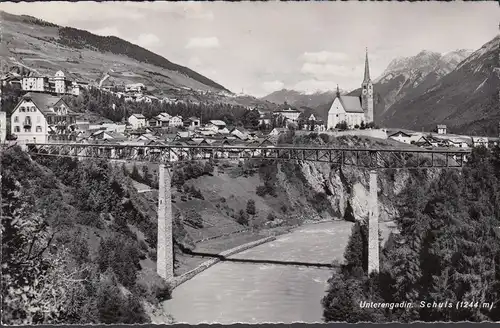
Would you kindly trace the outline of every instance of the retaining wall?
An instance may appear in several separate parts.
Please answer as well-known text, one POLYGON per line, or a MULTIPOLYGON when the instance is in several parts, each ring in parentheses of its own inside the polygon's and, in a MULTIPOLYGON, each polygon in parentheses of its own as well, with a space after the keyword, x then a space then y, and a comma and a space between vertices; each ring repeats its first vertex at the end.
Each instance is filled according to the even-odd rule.
MULTIPOLYGON (((203 263, 197 267, 180 276, 173 278, 170 283, 172 290, 174 289, 183 283, 189 280, 198 274, 204 271, 219 262, 221 259, 215 258, 207 261, 203 263)), ((227 257, 243 251, 249 249, 276 239, 276 236, 268 236, 270 237, 263 238, 256 241, 250 242, 219 253, 219 255, 227 257)))

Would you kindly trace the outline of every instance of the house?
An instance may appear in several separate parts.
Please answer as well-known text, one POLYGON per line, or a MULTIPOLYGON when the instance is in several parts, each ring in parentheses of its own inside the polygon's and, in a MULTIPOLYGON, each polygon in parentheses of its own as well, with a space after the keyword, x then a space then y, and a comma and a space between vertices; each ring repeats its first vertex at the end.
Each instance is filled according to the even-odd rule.
POLYGON ((159 127, 161 123, 156 117, 155 117, 148 119, 148 125, 151 127, 159 127))
POLYGON ((410 144, 412 139, 412 135, 404 132, 402 131, 398 131, 394 133, 393 133, 388 136, 388 138, 404 143, 410 144))
POLYGON ((274 128, 273 130, 269 132, 269 135, 273 136, 277 136, 283 133, 285 133, 290 130, 283 128, 274 128))
POLYGON ((75 96, 81 95, 80 94, 80 87, 76 82, 72 82, 71 90, 71 94, 75 96))
POLYGON ((272 122, 273 117, 271 113, 267 112, 268 113, 260 112, 259 121, 259 126, 270 126, 272 122))
POLYGON ((7 131, 7 121, 6 112, 2 111, 0 111, 0 143, 4 143, 6 139, 7 131))
POLYGON ((187 119, 183 122, 184 127, 193 129, 199 127, 200 125, 200 119, 195 117, 191 117, 187 119))
POLYGON ((21 85, 21 89, 24 91, 45 92, 49 92, 49 78, 47 77, 38 76, 34 77, 23 77, 22 80, 21 85))
MULTIPOLYGON (((57 94, 63 94, 67 93, 71 93, 72 86, 72 82, 66 79, 64 72, 60 70, 55 73, 55 75, 53 79, 52 78, 53 85, 53 89, 52 91, 57 94)), ((48 85, 51 85, 50 81, 48 85)))
POLYGON ((285 108, 277 110, 272 113, 275 115, 280 115, 284 117, 289 120, 293 121, 297 121, 301 112, 288 106, 285 107, 285 108))
POLYGON ((169 122, 169 126, 178 127, 183 125, 183 120, 182 116, 174 116, 170 118, 169 122))
POLYGON ((233 128, 230 132, 230 134, 241 140, 248 140, 249 138, 248 132, 247 134, 243 129, 237 128, 233 128))
POLYGON ((81 120, 77 119, 75 123, 76 127, 76 129, 81 131, 85 131, 89 130, 90 126, 90 122, 86 120, 81 120))
POLYGON ((152 101, 149 97, 145 96, 140 96, 135 98, 136 102, 152 103, 152 101))
POLYGON ((488 138, 484 137, 472 137, 473 148, 474 147, 483 147, 488 148, 488 138))
POLYGON ((142 92, 142 91, 146 90, 146 88, 144 84, 140 83, 136 83, 134 84, 127 84, 125 87, 125 91, 128 92, 142 92))
POLYGON ((133 114, 128 118, 128 122, 132 127, 134 129, 138 129, 146 126, 146 118, 141 114, 133 114))
POLYGON ((77 114, 70 110, 69 106, 61 97, 40 93, 30 93, 24 95, 14 109, 11 116, 11 125, 12 133, 16 135, 18 140, 24 142, 32 142, 45 143, 54 140, 68 140, 75 128, 77 114))
POLYGON ((169 126, 169 122, 171 117, 168 113, 161 113, 156 116, 159 122, 159 126, 164 127, 165 127, 169 126))
POLYGON ((319 132, 327 130, 326 129, 325 121, 322 114, 318 111, 314 110, 310 108, 306 108, 299 116, 298 121, 299 129, 311 131, 315 131, 319 132))
POLYGON ((437 125, 437 133, 440 134, 447 134, 447 126, 445 125, 437 125))
POLYGON ((226 127, 226 123, 224 121, 220 120, 211 120, 210 119, 209 124, 214 126, 218 128, 216 129, 222 129, 226 127))

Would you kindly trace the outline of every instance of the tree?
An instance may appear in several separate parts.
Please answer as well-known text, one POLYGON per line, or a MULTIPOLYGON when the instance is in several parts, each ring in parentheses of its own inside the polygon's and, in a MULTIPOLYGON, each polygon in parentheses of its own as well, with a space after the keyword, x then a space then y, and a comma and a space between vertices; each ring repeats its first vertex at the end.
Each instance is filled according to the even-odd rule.
POLYGON ((344 220, 351 222, 356 222, 356 218, 355 220, 353 209, 349 200, 347 202, 346 208, 344 214, 344 220))
POLYGON ((248 226, 249 222, 247 213, 242 209, 241 209, 238 214, 236 222, 242 225, 248 226))
POLYGON ((251 215, 255 215, 256 213, 255 201, 253 199, 249 199, 247 202, 246 211, 247 214, 251 215))
POLYGON ((348 126, 346 122, 344 121, 343 121, 339 123, 335 126, 335 128, 343 131, 343 130, 347 130, 348 128, 348 126))

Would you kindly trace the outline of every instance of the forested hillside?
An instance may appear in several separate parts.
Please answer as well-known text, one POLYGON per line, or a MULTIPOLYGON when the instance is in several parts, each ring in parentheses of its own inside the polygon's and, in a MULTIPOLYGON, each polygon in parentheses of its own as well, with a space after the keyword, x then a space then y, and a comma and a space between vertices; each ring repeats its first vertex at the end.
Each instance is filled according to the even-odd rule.
POLYGON ((111 93, 103 92, 97 89, 84 90, 79 97, 69 96, 64 98, 70 106, 77 112, 100 116, 116 122, 127 120, 130 115, 134 113, 140 113, 144 115, 148 118, 155 116, 162 112, 167 112, 171 115, 180 115, 184 118, 195 116, 203 120, 203 124, 213 119, 224 120, 228 125, 237 124, 249 127, 257 127, 259 115, 258 111, 252 111, 240 106, 225 104, 205 104, 201 105, 189 103, 179 103, 175 104, 154 102, 149 104, 147 103, 127 102, 111 93))
POLYGON ((160 301, 170 297, 169 287, 152 271, 147 269, 147 264, 155 254, 156 240, 155 222, 150 220, 139 208, 137 196, 121 169, 113 167, 104 162, 79 162, 68 159, 39 158, 36 163, 17 147, 12 147, 2 153, 2 296, 2 319, 4 324, 81 323, 133 323, 150 322, 145 307, 154 308, 160 301))
POLYGON ((323 301, 325 321, 344 321, 351 322, 366 321, 377 322, 404 321, 500 321, 500 218, 500 151, 498 147, 490 151, 483 148, 475 150, 471 159, 463 171, 442 171, 438 179, 431 183, 424 171, 413 172, 411 181, 397 199, 400 216, 396 219, 401 234, 393 235, 382 249, 380 273, 367 276, 367 249, 361 245, 367 245, 367 231, 365 223, 359 222, 353 227, 353 233, 345 253, 346 264, 330 278, 328 292, 323 301), (361 308, 361 301, 372 302, 397 303, 405 302, 414 305, 409 308, 361 308), (455 304, 462 301, 468 302, 467 306, 456 308, 455 304), (485 302, 493 305, 492 309, 482 307, 485 302), (422 301, 432 306, 419 307, 422 301))

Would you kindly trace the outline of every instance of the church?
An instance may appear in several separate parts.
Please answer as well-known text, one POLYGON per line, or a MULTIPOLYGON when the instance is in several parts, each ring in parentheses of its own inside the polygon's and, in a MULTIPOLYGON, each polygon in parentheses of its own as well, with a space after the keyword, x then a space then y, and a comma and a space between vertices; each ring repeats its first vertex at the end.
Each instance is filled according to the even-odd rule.
POLYGON ((361 96, 351 96, 341 95, 337 85, 337 94, 328 112, 327 125, 327 130, 333 129, 340 123, 345 122, 350 129, 359 124, 360 126, 363 121, 366 124, 373 122, 373 109, 374 105, 373 94, 373 86, 369 72, 368 54, 366 51, 364 78, 362 84, 361 96))

